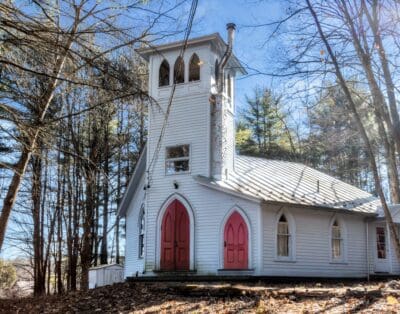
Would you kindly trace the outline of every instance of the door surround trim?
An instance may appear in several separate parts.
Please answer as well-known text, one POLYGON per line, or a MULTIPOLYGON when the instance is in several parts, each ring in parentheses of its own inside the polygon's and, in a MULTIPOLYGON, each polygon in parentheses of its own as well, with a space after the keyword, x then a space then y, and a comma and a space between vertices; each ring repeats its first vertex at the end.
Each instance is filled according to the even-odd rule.
POLYGON ((192 207, 188 201, 182 194, 174 193, 167 198, 162 205, 158 213, 157 218, 156 236, 155 255, 155 260, 156 270, 160 270, 161 254, 161 229, 163 217, 165 212, 170 204, 175 200, 177 200, 183 204, 188 214, 189 218, 189 228, 190 226, 189 234, 190 238, 189 257, 189 270, 195 270, 195 256, 194 252, 195 236, 195 226, 194 213, 192 207))
POLYGON ((226 223, 232 214, 232 213, 236 211, 241 215, 247 226, 248 236, 248 268, 251 269, 253 268, 252 251, 252 240, 251 242, 253 231, 249 219, 244 210, 240 206, 235 205, 228 210, 225 214, 222 220, 220 225, 219 236, 219 269, 224 269, 224 235, 225 227, 226 223))

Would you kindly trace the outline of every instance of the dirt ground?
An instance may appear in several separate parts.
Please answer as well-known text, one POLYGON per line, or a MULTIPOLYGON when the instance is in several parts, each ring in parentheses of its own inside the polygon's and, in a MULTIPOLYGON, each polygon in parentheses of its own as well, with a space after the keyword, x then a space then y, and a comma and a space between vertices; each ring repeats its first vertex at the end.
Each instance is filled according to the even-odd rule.
POLYGON ((0 299, 0 313, 400 313, 400 281, 383 281, 370 283, 337 283, 271 284, 267 282, 251 283, 177 283, 173 282, 141 283, 124 283, 93 289, 86 293, 79 292, 71 293, 61 296, 50 296, 39 298, 0 299))

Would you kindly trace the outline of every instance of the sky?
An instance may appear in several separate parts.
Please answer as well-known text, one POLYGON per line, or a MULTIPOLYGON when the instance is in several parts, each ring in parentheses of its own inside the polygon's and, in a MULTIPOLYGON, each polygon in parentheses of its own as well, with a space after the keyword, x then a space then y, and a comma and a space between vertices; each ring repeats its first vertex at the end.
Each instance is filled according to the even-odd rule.
MULTIPOLYGON (((236 34, 233 51, 236 56, 242 63, 242 65, 261 71, 267 69, 270 62, 270 51, 276 48, 273 43, 264 44, 267 36, 266 28, 255 28, 250 26, 269 22, 276 19, 283 14, 283 2, 278 0, 271 1, 243 0, 200 0, 196 13, 195 20, 191 36, 194 37, 217 32, 226 40, 226 24, 231 22, 236 24, 236 34)), ((263 75, 253 75, 249 69, 249 75, 237 78, 236 83, 236 106, 243 109, 245 102, 245 94, 251 96, 255 86, 266 87, 271 87, 276 82, 272 82, 270 77, 263 75)))

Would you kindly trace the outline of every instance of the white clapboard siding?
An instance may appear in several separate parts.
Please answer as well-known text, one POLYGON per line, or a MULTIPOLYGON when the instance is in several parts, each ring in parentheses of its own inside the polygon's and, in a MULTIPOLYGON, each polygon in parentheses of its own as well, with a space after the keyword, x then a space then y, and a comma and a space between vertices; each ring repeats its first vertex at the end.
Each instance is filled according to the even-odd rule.
MULTIPOLYGON (((377 199, 369 194, 320 172, 300 164, 249 157, 235 156, 235 145, 234 98, 230 108, 225 96, 224 106, 228 106, 222 119, 224 124, 212 123, 210 97, 215 90, 214 66, 216 58, 221 59, 225 46, 219 36, 215 34, 191 41, 184 55, 185 69, 185 82, 176 86, 158 87, 159 66, 164 59, 168 61, 170 69, 170 84, 172 84, 174 64, 181 50, 178 44, 159 46, 162 51, 154 52, 145 49, 139 52, 149 63, 149 94, 154 100, 149 109, 149 129, 146 160, 146 171, 143 175, 133 195, 126 195, 130 201, 128 211, 120 210, 126 218, 126 243, 125 276, 156 275, 159 266, 161 210, 175 198, 183 200, 189 208, 191 223, 191 267, 199 275, 218 274, 223 265, 223 244, 224 222, 229 214, 236 209, 244 216, 249 228, 249 267, 254 275, 269 276, 350 277, 367 277, 369 251, 370 273, 374 272, 375 233, 373 220, 377 199), (282 211, 288 216, 296 231, 292 233, 294 253, 291 260, 278 260, 276 254, 276 238, 277 218, 282 211), (165 156, 166 146, 190 144, 190 173, 170 175, 165 175, 165 156), (223 131, 226 149, 223 159, 225 168, 231 170, 229 165, 234 164, 234 170, 220 180, 211 177, 211 145, 219 142, 212 138, 211 126, 223 131), (331 260, 331 224, 334 218, 340 220, 344 229, 344 259, 339 262, 331 260), (139 213, 143 205, 146 211, 145 232, 145 258, 138 257, 139 213), (189 61, 194 52, 200 57, 200 81, 188 83, 189 61), (369 245, 367 250, 367 220, 369 225, 369 245), (170 94, 174 88, 172 105, 169 109, 170 94), (170 115, 163 131, 167 111, 170 115), (161 141, 160 134, 164 131, 161 141)), ((232 55, 230 69, 232 78, 236 73, 245 73, 236 58, 232 55)), ((392 249, 390 263, 392 272, 400 273, 400 266, 392 249)))
POLYGON ((289 262, 285 261, 279 261, 276 257, 276 250, 275 246, 276 240, 276 229, 277 213, 282 210, 282 206, 267 206, 263 212, 263 246, 264 250, 263 255, 263 274, 270 276, 297 276, 320 277, 365 277, 367 273, 365 225, 363 217, 352 214, 337 214, 324 210, 302 209, 293 207, 283 208, 292 215, 295 225, 295 245, 295 259, 289 262), (344 241, 345 249, 344 253, 345 259, 340 262, 333 262, 331 259, 330 227, 333 217, 336 217, 344 222, 347 233, 346 237, 344 241))
POLYGON ((145 200, 145 192, 143 188, 144 187, 145 175, 143 175, 141 179, 138 187, 133 198, 126 215, 126 227, 125 262, 124 273, 125 277, 130 276, 136 276, 136 273, 142 273, 144 269, 144 259, 139 257, 139 214, 141 209, 144 204, 145 200))
POLYGON ((223 228, 222 223, 225 217, 232 209, 236 209, 244 211, 246 216, 250 221, 249 236, 250 248, 250 259, 249 268, 258 269, 259 251, 256 245, 258 240, 257 235, 257 231, 260 227, 259 212, 259 204, 244 200, 208 189, 199 185, 192 179, 188 176, 187 180, 177 180, 181 182, 179 190, 174 190, 172 186, 162 189, 153 190, 148 205, 149 208, 154 208, 154 210, 149 210, 147 218, 146 265, 146 271, 151 271, 156 269, 157 264, 156 255, 157 229, 156 231, 158 211, 166 200, 175 193, 178 193, 188 201, 194 214, 195 260, 194 266, 198 274, 216 274, 222 265, 222 240, 223 228))
POLYGON ((102 265, 95 267, 90 268, 89 273, 89 288, 91 289, 120 282, 122 282, 124 278, 124 269, 122 265, 116 264, 108 264, 106 265, 102 265))

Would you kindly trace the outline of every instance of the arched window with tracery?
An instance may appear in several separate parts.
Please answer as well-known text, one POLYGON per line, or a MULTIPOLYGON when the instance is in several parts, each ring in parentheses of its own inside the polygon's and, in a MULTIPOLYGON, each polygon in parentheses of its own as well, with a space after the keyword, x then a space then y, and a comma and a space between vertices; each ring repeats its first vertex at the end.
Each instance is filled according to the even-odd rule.
POLYGON ((180 56, 179 56, 176 61, 174 67, 174 83, 177 84, 184 83, 184 61, 182 57, 180 56))
POLYGON ((200 80, 200 60, 197 54, 195 52, 190 59, 189 68, 189 82, 196 81, 200 80))
POLYGON ((164 59, 160 66, 159 71, 159 85, 160 87, 169 85, 170 67, 168 61, 164 59))
POLYGON ((218 59, 215 60, 214 69, 214 73, 216 82, 218 81, 219 71, 219 64, 218 59))
POLYGON ((332 255, 332 259, 336 260, 344 258, 343 257, 343 233, 341 229, 341 227, 337 220, 335 220, 332 225, 331 232, 332 232, 331 237, 332 237, 331 244, 332 255))
POLYGON ((290 231, 289 224, 284 214, 282 214, 278 222, 277 231, 277 256, 280 257, 289 257, 291 253, 291 236, 290 231))

